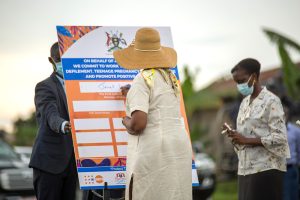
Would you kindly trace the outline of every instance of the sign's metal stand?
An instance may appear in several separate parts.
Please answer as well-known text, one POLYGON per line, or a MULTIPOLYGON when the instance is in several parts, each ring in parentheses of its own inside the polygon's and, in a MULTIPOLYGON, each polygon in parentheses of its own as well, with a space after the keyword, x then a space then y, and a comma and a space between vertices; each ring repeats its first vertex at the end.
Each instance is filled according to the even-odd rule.
POLYGON ((88 197, 87 200, 93 200, 93 196, 99 197, 100 199, 105 200, 110 200, 110 193, 107 186, 107 182, 104 183, 103 194, 102 192, 103 196, 100 194, 95 190, 93 190, 89 191, 88 197))
POLYGON ((107 182, 104 183, 103 196, 103 200, 110 200, 110 191, 109 191, 107 186, 107 182))
POLYGON ((93 200, 93 196, 95 196, 103 200, 122 200, 126 199, 124 197, 116 199, 112 199, 110 196, 110 190, 108 189, 107 182, 104 183, 103 194, 102 192, 103 196, 96 191, 97 190, 92 190, 89 192, 87 200, 93 200))

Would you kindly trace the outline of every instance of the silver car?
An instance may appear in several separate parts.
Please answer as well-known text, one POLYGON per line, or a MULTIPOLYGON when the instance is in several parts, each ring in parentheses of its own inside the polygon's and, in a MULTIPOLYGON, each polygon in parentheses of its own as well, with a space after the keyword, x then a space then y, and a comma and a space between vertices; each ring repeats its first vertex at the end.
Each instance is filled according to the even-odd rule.
POLYGON ((0 138, 0 199, 10 200, 25 199, 34 199, 33 180, 33 170, 28 168, 28 164, 22 161, 18 154, 16 153, 12 147, 2 140, 0 138))

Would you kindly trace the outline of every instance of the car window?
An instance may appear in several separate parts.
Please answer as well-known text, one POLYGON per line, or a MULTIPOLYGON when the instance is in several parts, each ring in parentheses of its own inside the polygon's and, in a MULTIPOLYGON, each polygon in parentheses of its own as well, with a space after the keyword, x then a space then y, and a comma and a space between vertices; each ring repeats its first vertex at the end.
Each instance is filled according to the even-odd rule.
POLYGON ((10 146, 1 140, 0 141, 0 159, 18 159, 18 156, 17 155, 10 146))

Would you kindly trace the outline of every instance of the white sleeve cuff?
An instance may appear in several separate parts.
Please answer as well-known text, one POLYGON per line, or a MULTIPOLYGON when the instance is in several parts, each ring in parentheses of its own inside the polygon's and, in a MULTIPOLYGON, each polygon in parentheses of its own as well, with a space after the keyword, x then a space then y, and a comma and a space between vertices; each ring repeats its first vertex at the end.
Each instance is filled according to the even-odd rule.
POLYGON ((64 121, 61 126, 61 130, 64 135, 65 133, 65 132, 64 128, 66 124, 68 121, 64 121))

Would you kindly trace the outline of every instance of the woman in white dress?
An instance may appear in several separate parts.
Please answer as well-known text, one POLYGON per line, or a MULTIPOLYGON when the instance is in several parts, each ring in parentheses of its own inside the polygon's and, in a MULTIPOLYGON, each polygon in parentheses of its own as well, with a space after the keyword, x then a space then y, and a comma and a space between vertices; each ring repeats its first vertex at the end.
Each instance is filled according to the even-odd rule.
POLYGON ((159 33, 155 29, 149 28, 142 28, 137 31, 134 44, 131 44, 128 48, 114 52, 114 56, 118 64, 123 67, 130 70, 141 69, 140 73, 136 76, 127 95, 126 104, 126 112, 127 116, 122 120, 129 133, 127 155, 127 172, 126 195, 127 200, 192 200, 192 154, 190 141, 184 126, 180 109, 180 88, 176 77, 170 69, 176 66, 177 56, 175 49, 161 46, 159 33))

